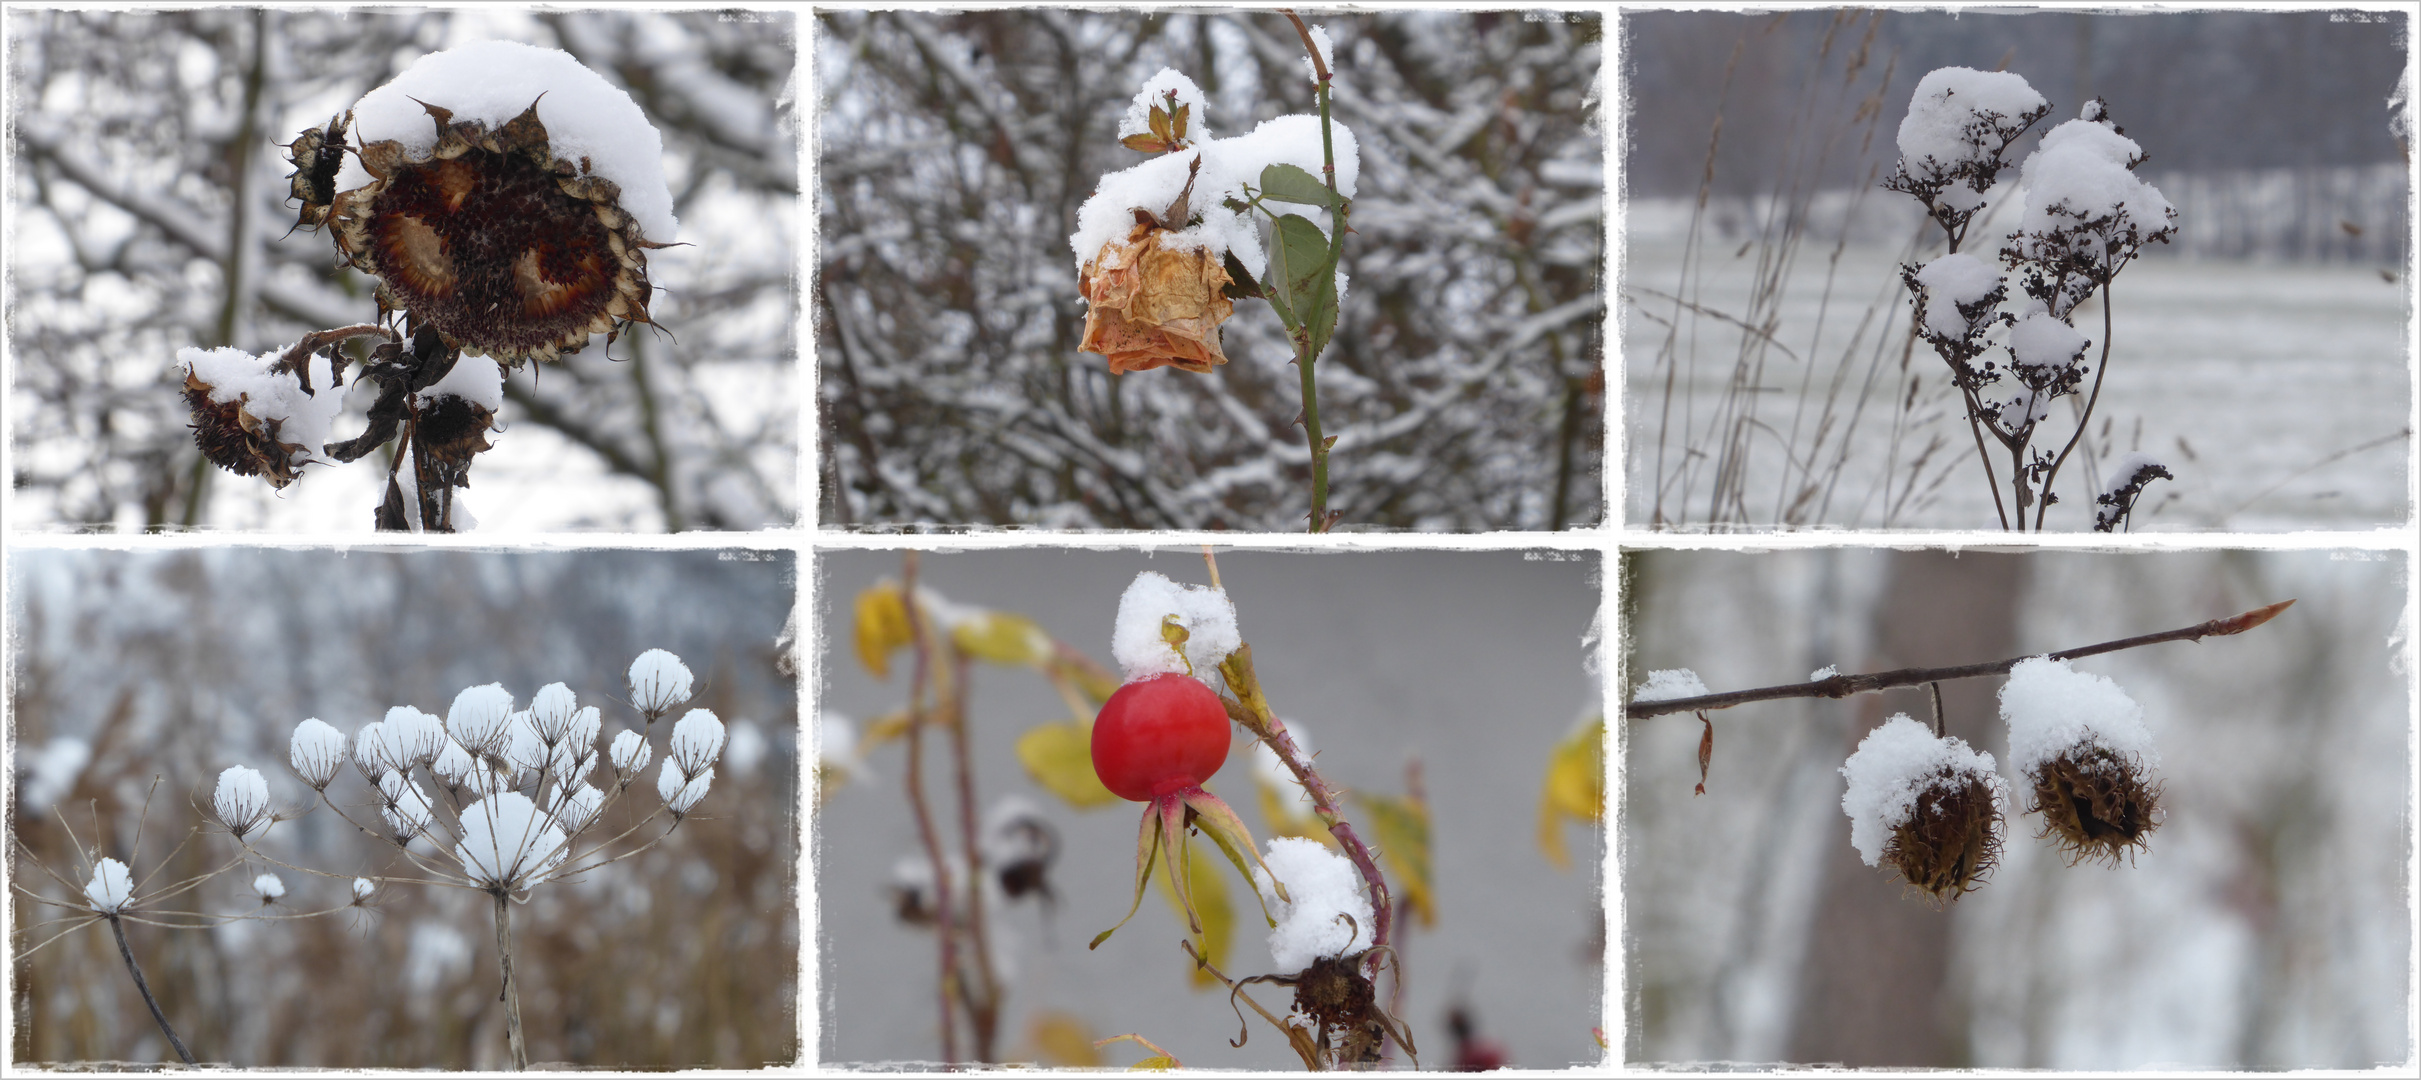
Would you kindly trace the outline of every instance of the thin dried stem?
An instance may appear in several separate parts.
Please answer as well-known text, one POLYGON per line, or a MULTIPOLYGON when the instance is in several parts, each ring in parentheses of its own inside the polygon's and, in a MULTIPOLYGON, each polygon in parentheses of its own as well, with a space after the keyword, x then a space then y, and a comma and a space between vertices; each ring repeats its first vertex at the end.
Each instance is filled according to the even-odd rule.
POLYGON ((131 951, 119 917, 111 914, 108 919, 122 958, 138 990, 148 1006, 154 1020, 184 1063, 189 1066, 199 1065, 197 1061, 170 1024, 150 988, 131 951))
POLYGON ((922 613, 916 599, 917 551, 903 552, 902 598, 915 658, 909 704, 906 786, 921 844, 927 855, 933 875, 939 974, 939 1015, 944 1063, 955 1063, 959 1059, 951 991, 956 979, 955 935, 950 914, 951 881, 942 847, 923 788, 922 769, 923 747, 922 733, 927 719, 927 697, 932 659, 922 613))
MULTIPOLYGON (((1902 669, 1872 674, 1836 675, 1823 680, 1691 697, 1632 703, 1625 707, 1625 719, 1638 720, 1671 713, 1723 709, 1754 702, 1798 698, 1842 698, 1857 694, 1943 681, 2005 674, 2034 655, 1955 667, 1902 669)), ((2048 659, 2068 660, 2166 642, 2239 634, 2264 624, 2296 602, 2291 599, 2240 614, 2187 627, 2049 653, 2048 659)))
POLYGON ((519 1005, 510 932, 510 902, 506 892, 500 888, 491 890, 494 901, 494 916, 498 947, 500 952, 503 982, 500 998, 506 1006, 507 1039, 515 1071, 525 1071, 529 1064, 519 1005))

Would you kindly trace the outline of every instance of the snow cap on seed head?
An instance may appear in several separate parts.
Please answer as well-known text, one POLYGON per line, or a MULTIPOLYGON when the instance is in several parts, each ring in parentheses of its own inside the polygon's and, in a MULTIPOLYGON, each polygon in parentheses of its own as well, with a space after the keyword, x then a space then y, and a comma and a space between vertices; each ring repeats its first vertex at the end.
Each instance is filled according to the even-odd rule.
POLYGON ((657 787, 659 795, 677 816, 686 815, 709 791, 715 774, 711 766, 694 776, 684 774, 675 760, 669 756, 662 764, 657 787))
POLYGON ((1985 779, 1998 793, 2007 787, 1998 777, 1991 754, 1973 750, 1960 738, 1938 738, 1927 726, 1904 714, 1896 714, 1868 733, 1840 769, 1848 784, 1841 804, 1852 822, 1852 842, 1867 866, 1879 866, 1892 833, 1915 813, 1919 796, 1945 771, 1985 779))
POLYGON ((475 755, 497 753, 505 733, 507 716, 512 712, 513 697, 497 682, 465 689, 453 700, 446 722, 447 730, 465 750, 475 755))
POLYGON ((315 790, 324 790, 334 779, 347 759, 345 735, 333 726, 316 718, 310 718, 298 724, 290 742, 290 762, 298 776, 315 790))
POLYGON ((252 886, 254 891, 260 898, 264 904, 274 903, 284 896, 285 888, 281 880, 273 873, 263 873, 254 879, 252 886))
POLYGON ((551 745, 563 742, 571 736, 573 722, 578 710, 575 694, 566 686, 559 682, 546 685, 534 695, 530 709, 534 729, 544 743, 551 745))
POLYGON ((103 858, 95 864, 93 874, 85 889, 85 894, 94 911, 103 914, 116 914, 123 910, 131 899, 132 881, 127 865, 113 858, 103 858))
POLYGON ((1112 652, 1128 683, 1163 674, 1190 674, 1207 682, 1221 661, 1243 644, 1234 605, 1222 589, 1179 584, 1155 571, 1140 572, 1122 596, 1113 633, 1112 652), (1184 631, 1183 646, 1172 646, 1167 626, 1172 622, 1184 631))
POLYGON ((366 902, 376 891, 376 884, 371 879, 358 877, 353 882, 351 888, 356 903, 366 902))
POLYGON ((405 764, 424 765, 434 761, 446 746, 447 734, 443 725, 436 717, 409 706, 397 706, 389 709, 384 720, 385 733, 397 755, 398 768, 405 764))
POLYGON ((661 649, 649 649, 635 659, 628 672, 632 706, 652 717, 659 716, 689 699, 692 685, 692 674, 676 655, 661 649))
POLYGON ((609 755, 618 775, 626 779, 639 773, 649 761, 653 750, 645 738, 634 731, 626 730, 617 734, 611 744, 609 755))
POLYGON ((219 777, 214 796, 214 809, 220 823, 241 841, 265 827, 272 819, 266 782, 259 772, 244 766, 229 766, 219 777))
POLYGON ((567 837, 529 798, 517 792, 504 792, 484 799, 465 808, 460 815, 463 836, 455 851, 465 873, 474 885, 520 891, 542 882, 550 871, 569 856, 567 837))
POLYGON ((712 711, 704 709, 692 709, 674 725, 668 745, 668 761, 676 764, 684 775, 694 777, 710 770, 721 753, 725 738, 725 728, 712 711))

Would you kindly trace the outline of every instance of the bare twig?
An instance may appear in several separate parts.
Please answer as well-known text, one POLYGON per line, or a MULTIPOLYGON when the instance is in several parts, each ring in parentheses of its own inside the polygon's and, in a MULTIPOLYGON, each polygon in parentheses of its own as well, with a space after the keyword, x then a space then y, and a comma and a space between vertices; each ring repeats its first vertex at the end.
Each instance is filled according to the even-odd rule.
MULTIPOLYGON (((1672 713, 1723 709, 1754 702, 1798 698, 1842 698, 1857 694, 1936 682, 2004 674, 2033 655, 1955 667, 1903 669, 1869 674, 1839 675, 1816 681, 1674 699, 1630 703, 1623 712, 1627 720, 1639 720, 1672 713)), ((2291 599, 2240 614, 2187 627, 2049 653, 2050 660, 2068 660, 2166 642, 2239 634, 2264 624, 2296 602, 2291 599)))
POLYGON ((107 917, 123 960, 138 990, 145 1001, 156 1023, 184 1063, 190 1066, 199 1063, 181 1040, 164 1015, 131 951, 119 916, 112 914, 107 917))

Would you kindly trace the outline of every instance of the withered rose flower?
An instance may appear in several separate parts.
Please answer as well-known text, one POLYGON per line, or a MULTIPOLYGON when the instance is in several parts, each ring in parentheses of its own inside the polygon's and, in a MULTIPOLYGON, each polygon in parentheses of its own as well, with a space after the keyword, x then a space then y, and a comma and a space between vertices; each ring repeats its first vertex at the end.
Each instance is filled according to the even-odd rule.
POLYGON ((1220 345, 1219 325, 1233 313, 1233 304, 1224 291, 1232 282, 1219 257, 1206 249, 1172 250, 1163 245, 1172 233, 1149 222, 1137 222, 1125 240, 1109 242, 1085 267, 1079 289, 1089 304, 1082 350, 1107 356, 1113 374, 1169 366, 1204 374, 1227 362, 1220 345))
POLYGON ((591 174, 586 162, 555 158, 535 105, 494 129, 475 121, 454 121, 450 110, 423 104, 437 128, 437 142, 427 154, 414 157, 398 140, 369 141, 359 153, 372 182, 336 195, 325 219, 335 224, 337 245, 355 267, 380 279, 379 302, 443 333, 448 344, 516 365, 527 359, 550 360, 583 347, 592 333, 616 333, 625 322, 648 322, 649 285, 644 254, 648 244, 632 216, 619 206, 621 191, 613 181, 591 174))

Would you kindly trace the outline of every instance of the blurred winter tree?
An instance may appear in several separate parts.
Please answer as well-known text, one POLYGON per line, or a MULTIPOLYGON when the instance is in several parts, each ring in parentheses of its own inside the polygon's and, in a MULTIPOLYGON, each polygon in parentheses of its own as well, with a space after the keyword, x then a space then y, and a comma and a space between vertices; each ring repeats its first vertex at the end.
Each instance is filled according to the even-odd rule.
MULTIPOLYGON (((1112 378, 1103 358, 1077 352, 1084 316, 1068 234, 1100 175, 1143 160, 1117 142, 1116 125, 1139 86, 1164 65, 1182 70, 1209 94, 1211 135, 1243 135, 1264 119, 1313 108, 1300 39, 1276 15, 1005 11, 962 14, 824 12, 817 17, 820 264, 816 289, 826 523, 841 525, 936 522, 1127 528, 1299 529, 1308 503, 1309 454, 1293 424, 1300 396, 1278 320, 1265 304, 1244 302, 1223 329, 1231 364, 1209 377, 1162 371, 1112 378)), ((1363 168, 1344 260, 1351 284, 1335 339, 1318 368, 1324 427, 1336 436, 1329 500, 1344 524, 1442 531, 1592 525, 1601 517, 1604 202, 1599 84, 1602 21, 1596 15, 1402 12, 1334 19, 1337 118, 1358 137, 1363 168)))
MULTIPOLYGON (((218 474, 193 447, 173 362, 177 347, 230 345, 261 352, 317 329, 367 321, 376 313, 367 278, 343 267, 327 236, 295 231, 284 142, 332 117, 423 54, 463 42, 504 37, 564 49, 632 95, 663 135, 683 245, 655 253, 657 333, 643 331, 508 381, 503 427, 469 498, 493 528, 748 529, 795 519, 797 442, 793 374, 795 159, 786 114, 796 28, 786 15, 416 12, 396 14, 218 9, 156 12, 25 12, 10 19, 7 47, 14 96, 15 224, 10 247, 16 507, 25 525, 83 529, 368 527, 381 470, 314 469, 281 499, 266 484, 218 474)), ((347 438, 365 423, 365 399, 337 427, 347 438)))

